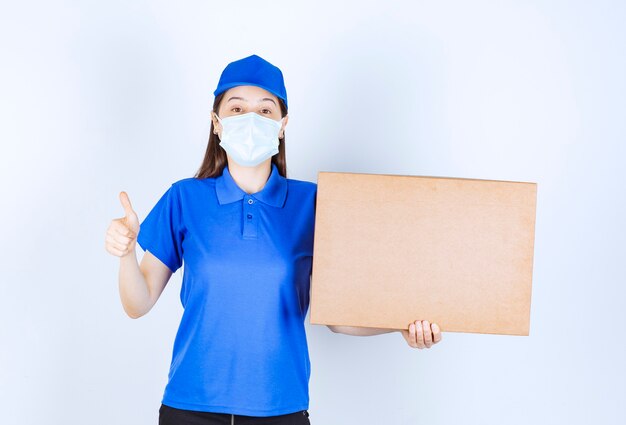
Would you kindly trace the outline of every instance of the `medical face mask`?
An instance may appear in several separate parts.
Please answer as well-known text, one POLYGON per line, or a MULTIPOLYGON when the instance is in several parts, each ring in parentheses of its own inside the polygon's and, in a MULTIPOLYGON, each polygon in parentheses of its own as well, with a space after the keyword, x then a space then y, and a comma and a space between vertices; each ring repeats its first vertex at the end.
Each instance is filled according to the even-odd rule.
POLYGON ((249 113, 227 117, 223 119, 217 117, 222 126, 220 146, 239 164, 243 166, 255 166, 277 153, 279 144, 278 135, 281 128, 283 120, 277 121, 270 118, 263 117, 253 111, 249 113))

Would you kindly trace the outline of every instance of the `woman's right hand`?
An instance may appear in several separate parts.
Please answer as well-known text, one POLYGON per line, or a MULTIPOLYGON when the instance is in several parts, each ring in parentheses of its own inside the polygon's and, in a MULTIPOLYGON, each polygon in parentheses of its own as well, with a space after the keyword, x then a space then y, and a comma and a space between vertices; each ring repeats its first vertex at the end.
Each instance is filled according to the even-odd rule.
POLYGON ((105 242, 105 248, 109 253, 118 257, 124 257, 135 252, 136 241, 140 226, 138 217, 132 208, 130 201, 126 192, 122 191, 119 197, 125 212, 125 216, 112 220, 107 230, 105 242))

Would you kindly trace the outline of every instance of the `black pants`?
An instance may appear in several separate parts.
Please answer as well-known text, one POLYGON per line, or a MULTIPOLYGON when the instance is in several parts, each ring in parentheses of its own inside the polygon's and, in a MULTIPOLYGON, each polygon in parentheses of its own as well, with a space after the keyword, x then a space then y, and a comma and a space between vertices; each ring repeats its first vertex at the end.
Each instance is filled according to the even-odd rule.
POLYGON ((222 413, 204 412, 179 409, 162 404, 159 410, 159 425, 263 425, 310 425, 308 410, 303 410, 292 413, 282 415, 261 417, 222 413))

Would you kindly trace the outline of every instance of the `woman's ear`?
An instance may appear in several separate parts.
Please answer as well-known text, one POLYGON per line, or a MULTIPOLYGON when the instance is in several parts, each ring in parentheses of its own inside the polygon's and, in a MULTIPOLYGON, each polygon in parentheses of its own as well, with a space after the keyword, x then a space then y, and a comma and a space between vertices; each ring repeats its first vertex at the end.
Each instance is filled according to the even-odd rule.
POLYGON ((213 124, 213 132, 218 135, 221 134, 221 129, 222 131, 221 125, 218 120, 217 118, 217 114, 213 111, 211 113, 211 117, 213 124))
POLYGON ((281 129, 279 132, 279 138, 284 138, 284 131, 288 121, 288 115, 286 115, 283 117, 283 121, 281 129))

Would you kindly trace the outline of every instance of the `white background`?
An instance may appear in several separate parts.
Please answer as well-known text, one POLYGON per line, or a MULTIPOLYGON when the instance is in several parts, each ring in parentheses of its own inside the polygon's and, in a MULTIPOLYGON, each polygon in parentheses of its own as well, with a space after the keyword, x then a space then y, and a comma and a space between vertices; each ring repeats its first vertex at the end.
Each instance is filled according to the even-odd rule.
POLYGON ((356 424, 626 424, 625 262, 626 54, 626 5, 619 1, 489 1, 227 2, 189 1, 152 1, 3 2, 0 11, 0 166, 2 242, 0 246, 0 412, 2 424, 156 424, 175 334, 182 309, 178 298, 182 269, 175 275, 151 313, 134 321, 122 311, 117 284, 119 261, 104 250, 104 234, 111 220, 124 214, 117 195, 126 190, 141 220, 173 181, 193 175, 201 163, 209 132, 209 114, 217 79, 228 62, 256 53, 280 67, 284 73, 291 112, 287 129, 288 177, 316 182, 318 170, 461 177, 538 182, 538 199, 530 337, 445 333, 442 342, 429 350, 410 349, 399 333, 362 337, 335 334, 306 320, 312 364, 310 418, 313 425, 356 424))

